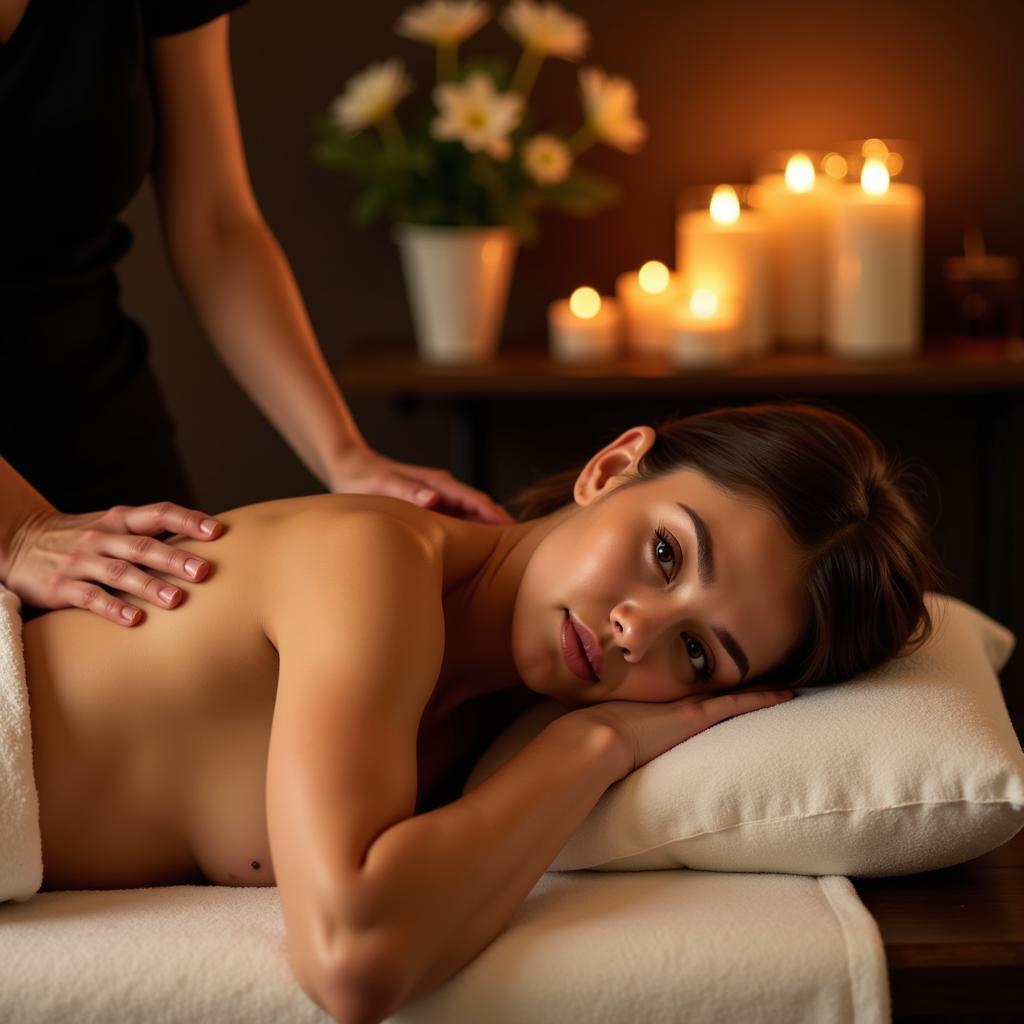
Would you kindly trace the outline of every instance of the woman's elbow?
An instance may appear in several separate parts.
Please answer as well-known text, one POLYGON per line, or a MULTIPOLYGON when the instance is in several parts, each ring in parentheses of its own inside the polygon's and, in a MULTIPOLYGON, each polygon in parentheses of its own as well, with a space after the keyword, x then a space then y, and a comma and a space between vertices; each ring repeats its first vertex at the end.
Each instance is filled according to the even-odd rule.
POLYGON ((339 958, 331 969, 323 973, 309 994, 338 1024, 381 1024, 400 1009, 398 1002, 401 986, 396 980, 393 968, 393 960, 369 949, 367 944, 355 942, 349 952, 339 958))

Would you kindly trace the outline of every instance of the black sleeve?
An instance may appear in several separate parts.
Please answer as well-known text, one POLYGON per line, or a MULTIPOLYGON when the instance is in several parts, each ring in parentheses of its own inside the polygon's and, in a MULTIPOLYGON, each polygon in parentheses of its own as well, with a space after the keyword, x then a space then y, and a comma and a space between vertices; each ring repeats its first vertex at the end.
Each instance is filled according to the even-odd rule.
POLYGON ((226 13, 243 5, 248 0, 140 0, 145 31, 148 36, 166 36, 184 32, 200 26, 226 13))

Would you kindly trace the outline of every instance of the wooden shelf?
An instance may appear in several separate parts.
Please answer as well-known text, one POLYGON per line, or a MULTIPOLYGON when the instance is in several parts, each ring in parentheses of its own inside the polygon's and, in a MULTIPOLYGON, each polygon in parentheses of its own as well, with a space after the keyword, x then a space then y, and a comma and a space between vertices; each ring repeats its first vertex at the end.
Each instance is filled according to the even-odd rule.
POLYGON ((779 353, 743 361, 728 368, 681 370, 664 360, 624 358, 608 364, 570 365, 557 362, 541 351, 504 351, 492 362, 478 365, 444 366, 425 363, 412 353, 353 356, 338 367, 338 377, 346 394, 467 398, 528 396, 617 396, 738 395, 798 393, 802 395, 868 394, 954 394, 1024 393, 1024 342, 1014 341, 999 348, 937 349, 907 359, 850 361, 822 353, 779 353))

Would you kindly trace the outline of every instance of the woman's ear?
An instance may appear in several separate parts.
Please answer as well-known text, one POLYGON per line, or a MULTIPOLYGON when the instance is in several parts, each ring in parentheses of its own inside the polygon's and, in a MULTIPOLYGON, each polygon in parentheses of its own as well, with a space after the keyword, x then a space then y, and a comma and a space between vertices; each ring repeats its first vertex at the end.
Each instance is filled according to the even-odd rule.
POLYGON ((629 429, 593 456, 580 472, 574 485, 573 496, 578 505, 585 506, 601 495, 610 493, 627 478, 635 475, 638 463, 655 442, 656 431, 649 426, 636 426, 629 429))

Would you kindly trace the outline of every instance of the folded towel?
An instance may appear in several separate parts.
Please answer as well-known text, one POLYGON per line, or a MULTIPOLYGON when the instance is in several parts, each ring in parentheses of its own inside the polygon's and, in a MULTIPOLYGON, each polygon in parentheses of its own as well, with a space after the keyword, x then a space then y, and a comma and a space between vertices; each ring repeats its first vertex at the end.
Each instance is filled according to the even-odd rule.
POLYGON ((0 583, 0 903, 8 900, 27 901, 38 891, 42 883, 43 869, 38 797, 33 771, 31 725, 22 640, 21 600, 0 583))

